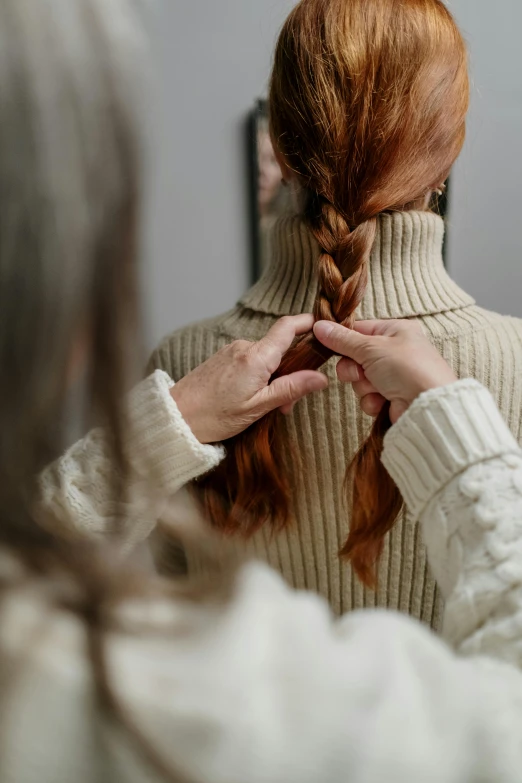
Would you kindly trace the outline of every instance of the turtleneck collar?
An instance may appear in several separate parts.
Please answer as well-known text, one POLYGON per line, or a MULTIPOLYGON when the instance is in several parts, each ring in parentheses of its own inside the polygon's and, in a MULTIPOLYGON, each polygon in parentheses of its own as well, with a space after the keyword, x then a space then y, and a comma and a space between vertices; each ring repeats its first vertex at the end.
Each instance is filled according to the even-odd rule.
MULTIPOLYGON (((442 254, 444 227, 442 219, 433 213, 413 211, 380 215, 378 229, 369 267, 369 282, 365 297, 358 312, 358 318, 399 318, 429 315, 454 310, 473 305, 475 301, 453 282, 445 270, 442 254)), ((279 221, 273 229, 271 261, 261 278, 240 300, 242 305, 250 309, 279 316, 312 311, 318 286, 316 265, 319 254, 317 242, 299 217, 289 217, 279 221)))

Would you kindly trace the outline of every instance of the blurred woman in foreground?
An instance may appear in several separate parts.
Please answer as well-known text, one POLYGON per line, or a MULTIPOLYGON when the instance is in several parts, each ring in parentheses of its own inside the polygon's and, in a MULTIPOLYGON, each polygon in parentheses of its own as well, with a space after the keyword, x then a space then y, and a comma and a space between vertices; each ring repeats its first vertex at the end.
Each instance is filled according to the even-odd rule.
POLYGON ((326 388, 327 380, 308 370, 268 383, 295 337, 313 327, 310 315, 283 319, 258 343, 235 342, 175 385, 160 371, 139 384, 124 404, 130 354, 136 343, 136 269, 139 140, 134 89, 141 68, 140 39, 130 0, 0 0, 0 316, 0 574, 1 736, 0 779, 9 783, 173 780, 217 783, 381 781, 518 781, 522 755, 518 726, 522 719, 522 455, 486 391, 474 381, 455 382, 451 370, 412 325, 393 322, 360 324, 356 333, 331 324, 315 324, 316 336, 333 351, 352 357, 339 363, 339 378, 354 383, 365 407, 389 400, 395 425, 387 438, 384 459, 414 513, 422 520, 433 569, 446 595, 446 635, 455 652, 412 621, 386 613, 358 613, 335 623, 318 597, 294 593, 263 565, 250 564, 220 587, 166 584, 133 569, 123 555, 149 535, 150 503, 161 505, 185 483, 214 468, 224 454, 210 444, 233 436, 272 409, 287 410, 305 394, 326 388), (102 424, 46 469, 45 463, 58 456, 70 422, 67 414, 71 397, 82 400, 83 421, 102 424))

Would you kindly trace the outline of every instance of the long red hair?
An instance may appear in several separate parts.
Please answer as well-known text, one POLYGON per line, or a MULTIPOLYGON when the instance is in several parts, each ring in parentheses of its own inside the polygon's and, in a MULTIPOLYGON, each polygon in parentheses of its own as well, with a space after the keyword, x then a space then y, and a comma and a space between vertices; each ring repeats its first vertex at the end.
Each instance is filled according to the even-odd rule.
MULTIPOLYGON (((463 145, 469 96, 466 47, 453 18, 442 0, 301 0, 284 24, 276 49, 269 99, 271 134, 285 168, 299 184, 303 194, 303 218, 320 246, 317 262, 319 287, 315 308, 316 317, 352 326, 367 285, 368 267, 380 212, 424 207, 428 194, 444 182, 463 145)), ((218 469, 197 483, 209 520, 222 531, 250 536, 266 522, 278 529, 292 520, 288 466, 292 457, 282 436, 280 414, 275 412, 226 444, 228 457, 218 469)), ((351 559, 355 571, 366 584, 373 584, 375 563, 381 551, 384 537, 401 511, 402 498, 380 461, 384 435, 391 424, 385 407, 348 471, 346 488, 352 510, 350 532, 341 554, 351 559)), ((299 341, 286 355, 277 374, 282 375, 302 369, 319 369, 332 355, 310 334, 299 341)))

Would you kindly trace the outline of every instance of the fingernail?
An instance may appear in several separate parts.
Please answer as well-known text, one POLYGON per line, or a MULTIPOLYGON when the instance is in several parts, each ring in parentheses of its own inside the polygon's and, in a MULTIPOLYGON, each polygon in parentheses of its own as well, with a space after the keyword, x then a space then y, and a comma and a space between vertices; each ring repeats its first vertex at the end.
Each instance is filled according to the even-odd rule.
POLYGON ((320 340, 326 340, 331 334, 335 326, 335 324, 329 321, 318 321, 314 327, 314 333, 316 337, 320 340))
POLYGON ((354 365, 352 365, 346 368, 345 373, 347 381, 352 382, 356 382, 360 380, 360 375, 358 367, 354 365))

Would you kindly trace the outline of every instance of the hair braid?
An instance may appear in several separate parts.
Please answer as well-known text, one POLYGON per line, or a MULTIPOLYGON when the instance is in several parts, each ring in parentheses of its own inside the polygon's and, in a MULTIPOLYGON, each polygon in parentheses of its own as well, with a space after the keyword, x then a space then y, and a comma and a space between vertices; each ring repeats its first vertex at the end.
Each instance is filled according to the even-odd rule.
MULTIPOLYGON (((334 206, 324 198, 315 194, 309 194, 303 216, 319 245, 318 271, 319 285, 314 311, 315 319, 335 321, 349 328, 353 326, 356 311, 363 298, 368 278, 368 264, 376 233, 377 219, 372 218, 351 229, 348 222, 334 206)), ((312 334, 300 339, 284 358, 274 378, 289 374, 301 369, 318 369, 334 354, 319 343, 312 334)))
POLYGON ((317 197, 310 197, 307 218, 313 233, 321 249, 318 265, 319 283, 319 291, 315 308, 315 315, 318 320, 333 320, 351 328, 355 319, 355 312, 363 298, 368 278, 368 263, 376 232, 376 217, 361 223, 354 229, 350 229, 347 221, 331 203, 317 197), (314 209, 315 201, 319 201, 319 210, 314 209))
MULTIPOLYGON (((197 482, 196 487, 203 501, 205 511, 214 526, 226 533, 239 532, 247 536, 252 535, 267 521, 277 529, 284 527, 290 520, 288 462, 291 457, 282 429, 281 413, 273 412, 241 434, 227 441, 227 457, 215 471, 197 482)), ((325 199, 315 194, 308 194, 304 217, 321 248, 318 264, 319 276, 319 290, 315 307, 315 316, 351 325, 363 295, 367 279, 367 265, 376 230, 376 219, 370 220, 351 231, 345 218, 325 199)), ((310 334, 300 339, 285 356, 273 379, 304 368, 319 369, 333 354, 310 334)))
MULTIPOLYGON (((375 421, 369 436, 355 456, 347 471, 345 483, 345 493, 352 510, 349 538, 339 554, 351 561, 355 571, 365 584, 372 587, 375 581, 374 566, 381 553, 385 535, 389 532, 402 509, 403 501, 398 489, 381 462, 385 434, 390 429, 389 405, 386 405, 375 421)), ((356 310, 363 298, 368 279, 368 262, 375 238, 377 223, 376 217, 359 224, 352 232, 341 214, 329 203, 323 202, 320 221, 310 220, 313 232, 322 250, 319 260, 319 273, 320 287, 315 308, 316 320, 334 320, 349 328, 353 327, 356 310)))
MULTIPOLYGON (((239 532, 249 537, 268 520, 277 529, 287 525, 291 516, 289 504, 290 487, 287 475, 288 454, 281 426, 281 414, 274 412, 252 426, 245 432, 227 442, 227 457, 218 469, 197 483, 203 494, 205 511, 215 526, 228 533, 239 532)), ((377 218, 373 217, 350 229, 348 221, 329 201, 310 193, 304 216, 321 249, 318 264, 319 288, 314 311, 317 319, 332 320, 351 328, 366 288, 368 276, 368 264, 376 233, 377 218)), ((402 499, 380 461, 384 435, 390 424, 387 410, 377 421, 368 440, 348 470, 346 486, 353 505, 351 533, 341 554, 350 558, 360 578, 372 585, 373 565, 379 553, 383 524, 379 525, 374 541, 367 528, 366 488, 369 470, 375 478, 374 487, 379 487, 379 496, 393 497, 393 503, 387 503, 384 514, 387 521, 391 508, 394 514, 391 525, 400 510, 402 499)), ((274 378, 289 374, 303 368, 318 369, 334 355, 310 334, 300 339, 284 358, 274 378)), ((377 490, 372 500, 377 501, 377 490)))

